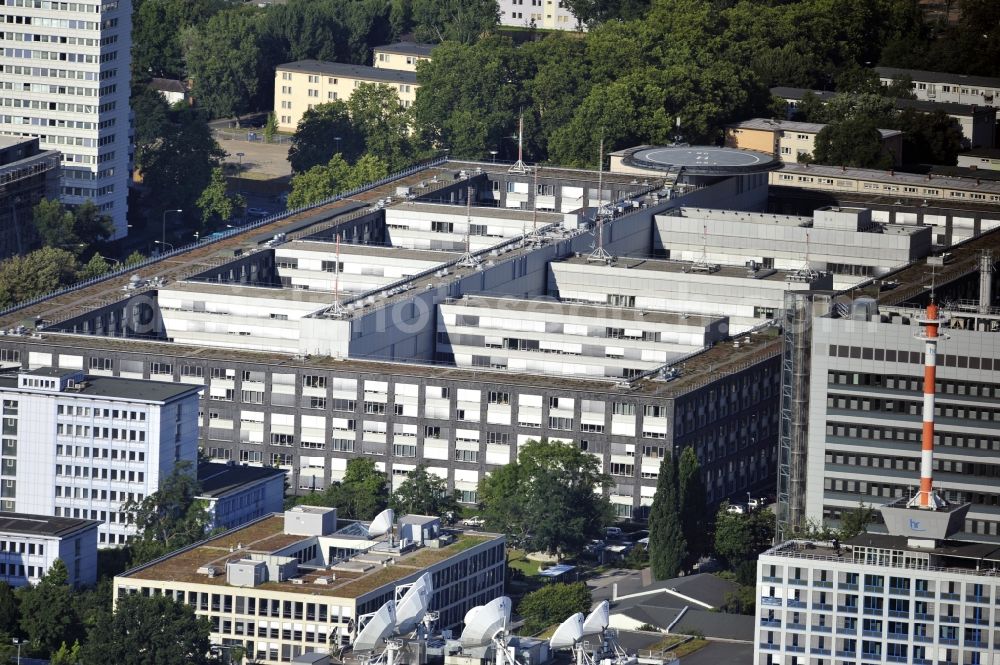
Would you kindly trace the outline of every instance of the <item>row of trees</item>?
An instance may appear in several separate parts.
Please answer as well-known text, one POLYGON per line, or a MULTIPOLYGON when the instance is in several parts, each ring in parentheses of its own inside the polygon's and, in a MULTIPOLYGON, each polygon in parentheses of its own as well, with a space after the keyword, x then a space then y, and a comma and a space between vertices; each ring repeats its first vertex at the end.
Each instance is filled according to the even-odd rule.
MULTIPOLYGON (((43 246, 38 249, 0 261, 0 309, 46 294, 73 283, 106 274, 114 266, 100 252, 105 251, 104 241, 111 233, 111 223, 90 200, 70 210, 57 200, 42 199, 33 209, 31 234, 36 243, 43 246)), ((123 262, 126 266, 140 262, 145 257, 134 251, 123 262)))
POLYGON ((709 544, 706 539, 707 527, 705 516, 706 494, 697 457, 692 447, 687 447, 682 452, 676 464, 672 455, 668 454, 661 462, 656 489, 649 519, 649 549, 651 570, 656 579, 667 579, 677 576, 681 571, 690 569, 705 551, 709 544))

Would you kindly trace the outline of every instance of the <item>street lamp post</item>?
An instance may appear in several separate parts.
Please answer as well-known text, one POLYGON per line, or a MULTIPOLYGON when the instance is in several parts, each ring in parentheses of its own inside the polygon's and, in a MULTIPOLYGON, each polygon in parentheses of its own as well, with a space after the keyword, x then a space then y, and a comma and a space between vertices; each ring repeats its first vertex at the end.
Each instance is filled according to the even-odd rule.
POLYGON ((337 136, 333 138, 335 139, 336 145, 337 154, 340 154, 340 147, 341 137, 337 136))
POLYGON ((237 152, 236 155, 238 159, 237 186, 237 191, 238 195, 242 194, 241 190, 242 178, 242 160, 245 155, 245 152, 237 152))
POLYGON ((161 234, 161 242, 165 243, 165 220, 168 213, 183 213, 183 209, 173 209, 169 210, 164 210, 162 215, 161 234))
POLYGON ((160 241, 154 241, 154 244, 161 245, 165 247, 169 247, 169 251, 174 251, 174 246, 171 244, 166 242, 160 241))
POLYGON ((99 254, 95 254, 104 260, 112 262, 113 266, 111 267, 117 266, 121 266, 123 261, 116 259, 99 254))
POLYGON ((495 149, 492 149, 488 151, 492 158, 492 161, 495 165, 496 161, 496 157, 499 151, 495 149))
POLYGON ((21 641, 17 638, 13 638, 13 642, 17 647, 17 665, 20 665, 21 661, 21 641))

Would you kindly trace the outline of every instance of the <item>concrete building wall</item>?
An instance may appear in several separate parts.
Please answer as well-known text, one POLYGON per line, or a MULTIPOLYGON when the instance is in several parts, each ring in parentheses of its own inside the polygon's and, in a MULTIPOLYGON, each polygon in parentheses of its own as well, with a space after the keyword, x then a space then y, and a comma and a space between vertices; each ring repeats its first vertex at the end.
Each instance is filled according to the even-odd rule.
POLYGON ((500 24, 505 26, 520 27, 533 27, 552 30, 581 30, 585 29, 569 8, 565 7, 561 0, 499 0, 498 4, 500 12, 500 24))
MULTIPOLYGON (((645 515, 641 506, 650 506, 662 451, 693 444, 713 484, 710 502, 773 484, 775 469, 769 457, 777 438, 778 357, 772 355, 750 363, 736 375, 718 377, 694 386, 679 399, 623 392, 611 382, 521 378, 515 373, 483 369, 475 375, 432 375, 400 365, 373 365, 370 371, 327 362, 317 365, 264 354, 226 361, 177 352, 177 346, 136 342, 133 347, 85 352, 84 364, 108 364, 112 373, 145 368, 147 378, 154 362, 171 366, 175 381, 205 386, 200 445, 212 458, 252 464, 269 464, 288 471, 292 489, 321 489, 342 477, 348 459, 365 454, 392 477, 409 471, 421 460, 459 492, 464 503, 475 503, 477 481, 495 465, 508 463, 518 446, 530 439, 546 437, 583 446, 602 460, 602 468, 615 478, 614 498, 621 517, 645 515), (738 410, 720 406, 721 395, 748 394, 738 410), (679 430, 674 425, 675 402, 681 402, 687 424, 679 430), (507 404, 490 403, 491 393, 506 395, 507 404), (765 472, 759 469, 761 454, 769 461, 765 472), (707 407, 709 393, 715 406, 707 407)), ((6 336, 0 343, 0 357, 58 361, 62 349, 79 355, 78 338, 70 336, 40 342, 6 336)))
MULTIPOLYGON (((60 559, 66 566, 70 587, 92 587, 97 581, 97 544, 98 536, 97 523, 93 524, 65 536, 34 534, 11 531, 0 531, 0 579, 13 587, 18 587, 37 584, 53 565, 56 559, 60 559)), ((34 516, 24 515, 29 518, 34 516)))

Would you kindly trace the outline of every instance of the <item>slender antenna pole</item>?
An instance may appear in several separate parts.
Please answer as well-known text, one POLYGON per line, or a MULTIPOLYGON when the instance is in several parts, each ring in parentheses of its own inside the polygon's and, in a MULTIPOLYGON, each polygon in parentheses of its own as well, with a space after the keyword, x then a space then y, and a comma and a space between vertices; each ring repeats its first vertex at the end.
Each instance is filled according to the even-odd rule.
POLYGON ((472 223, 471 210, 472 199, 475 194, 475 188, 471 186, 467 188, 467 228, 465 238, 465 253, 457 265, 464 267, 474 267, 480 265, 480 259, 471 253, 471 227, 472 223))

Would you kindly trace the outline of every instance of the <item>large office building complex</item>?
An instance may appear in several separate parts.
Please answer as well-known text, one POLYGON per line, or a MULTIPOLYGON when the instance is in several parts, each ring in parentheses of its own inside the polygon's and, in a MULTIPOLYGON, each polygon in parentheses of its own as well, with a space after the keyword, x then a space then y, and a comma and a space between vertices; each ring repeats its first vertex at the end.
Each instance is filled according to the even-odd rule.
POLYGON ((179 460, 194 461, 197 456, 198 388, 188 385, 100 376, 102 368, 94 362, 88 375, 81 369, 82 357, 63 354, 60 369, 45 367, 0 376, 3 425, 0 465, 0 504, 4 511, 100 521, 99 542, 101 546, 123 545, 136 528, 129 523, 121 507, 129 500, 139 501, 157 489, 161 479, 169 475, 179 460))
POLYGON ((116 599, 126 594, 163 595, 191 605, 196 614, 210 621, 212 643, 242 647, 249 660, 260 663, 281 663, 306 653, 331 654, 351 645, 361 628, 361 618, 379 610, 387 601, 400 600, 402 589, 416 582, 429 583, 428 611, 437 613, 437 627, 448 630, 460 625, 467 611, 502 595, 504 587, 505 537, 486 533, 451 533, 442 531, 439 518, 408 514, 389 526, 399 535, 395 538, 378 528, 378 521, 338 523, 335 509, 299 506, 283 514, 270 515, 117 576, 113 582, 116 599))
MULTIPOLYGON (((109 367, 112 375, 169 380, 204 390, 200 447, 214 460, 276 467, 286 471, 293 491, 320 490, 343 478, 349 458, 367 456, 397 484, 420 463, 445 480, 464 502, 476 503, 478 481, 490 470, 515 459, 519 446, 532 439, 558 440, 594 455, 615 481, 608 493, 620 516, 642 518, 650 506, 661 460, 667 453, 692 445, 703 461, 711 501, 770 486, 775 476, 780 340, 771 324, 785 288, 830 288, 830 275, 744 264, 704 268, 696 261, 651 257, 664 242, 658 220, 680 206, 719 204, 760 211, 767 197, 766 173, 737 166, 706 170, 696 163, 660 177, 555 169, 509 173, 507 167, 445 162, 371 193, 373 204, 337 202, 229 241, 236 245, 207 262, 193 258, 164 285, 123 292, 95 307, 74 308, 71 316, 49 312, 42 332, 0 339, 0 356, 21 367, 62 366, 63 358, 79 356, 83 367, 109 367), (600 231, 591 219, 598 203, 603 209, 600 231), (290 222, 299 230, 273 239, 290 222), (642 289, 629 282, 630 273, 644 280, 642 289)), ((752 155, 765 168, 778 164, 772 157, 752 155)), ((744 151, 721 151, 723 156, 744 158, 744 151)))
POLYGON ((127 234, 126 205, 129 174, 129 119, 131 19, 132 6, 130 0, 109 0, 90 2, 6 2, 0 16, 5 32, 4 48, 0 52, 0 134, 40 138, 41 148, 62 152, 61 200, 69 205, 91 200, 113 221, 113 240, 127 234))

